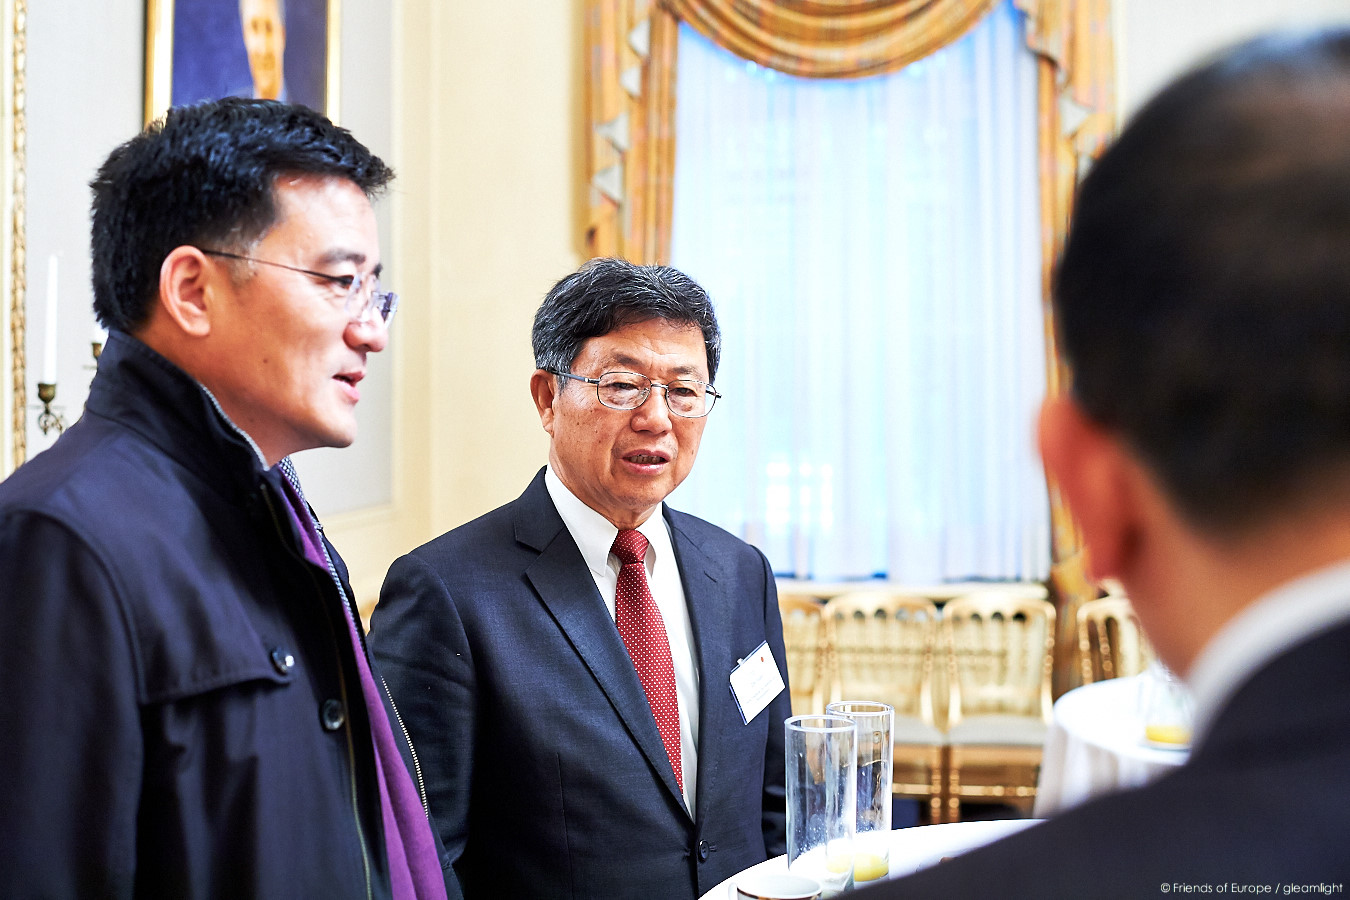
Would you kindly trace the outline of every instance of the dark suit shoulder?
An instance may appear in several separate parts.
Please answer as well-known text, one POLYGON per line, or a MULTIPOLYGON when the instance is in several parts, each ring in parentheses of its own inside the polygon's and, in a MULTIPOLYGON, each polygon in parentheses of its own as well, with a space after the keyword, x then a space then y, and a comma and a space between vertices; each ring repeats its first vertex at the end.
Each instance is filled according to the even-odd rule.
POLYGON ((446 553, 458 552, 471 548, 494 544, 499 545, 508 540, 513 540, 513 519, 511 512, 514 502, 505 505, 448 531, 410 551, 410 555, 429 561, 443 557, 446 553))
POLYGON ((442 572, 451 567, 462 570, 476 570, 497 568, 504 564, 514 566, 524 559, 532 559, 565 528, 547 492, 541 469, 520 497, 445 533, 411 551, 409 555, 442 572))
POLYGON ((762 552, 754 546, 728 531, 696 516, 673 509, 667 505, 665 509, 666 518, 672 530, 680 534, 683 538, 711 555, 722 556, 743 556, 757 560, 765 559, 762 552))

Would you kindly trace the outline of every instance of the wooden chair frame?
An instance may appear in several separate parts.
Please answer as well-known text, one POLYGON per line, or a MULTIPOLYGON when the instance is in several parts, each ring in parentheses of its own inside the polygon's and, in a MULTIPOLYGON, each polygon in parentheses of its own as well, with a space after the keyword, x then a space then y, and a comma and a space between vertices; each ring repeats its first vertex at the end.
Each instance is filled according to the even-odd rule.
POLYGON ((829 680, 831 646, 828 636, 823 601, 813 596, 794 593, 779 593, 778 602, 783 625, 786 650, 792 711, 794 715, 823 713, 830 685, 829 680), (793 615, 799 612, 810 618, 818 618, 819 625, 813 647, 808 649, 793 639, 794 624, 793 615), (800 661, 804 653, 810 653, 812 658, 808 665, 811 681, 809 694, 796 685, 804 673, 800 661), (807 708, 799 708, 799 701, 806 703, 807 708), (801 700, 803 696, 810 699, 801 700))
POLYGON ((942 643, 946 657, 949 684, 948 717, 949 736, 946 781, 943 791, 946 804, 945 821, 959 821, 961 800, 1003 800, 1028 811, 1034 801, 1043 746, 1013 743, 959 743, 951 739, 950 732, 960 724, 967 714, 962 692, 963 651, 957 647, 956 636, 957 624, 972 619, 1012 622, 1021 618, 1028 622, 1040 620, 1044 635, 1037 650, 1040 658, 1036 663, 1039 673, 1034 690, 1023 697, 1013 712, 1049 723, 1052 708, 1051 689, 1055 634, 1055 609, 1049 601, 991 589, 953 599, 943 607, 942 643), (992 773, 993 777, 970 783, 962 775, 971 769, 992 773))
MULTIPOLYGON (((879 700, 897 706, 897 722, 902 725, 906 717, 934 734, 932 742, 918 743, 896 740, 893 753, 893 794, 927 800, 933 822, 940 821, 945 780, 945 746, 935 721, 933 694, 933 673, 939 615, 936 605, 926 597, 878 591, 855 591, 832 597, 826 604, 826 626, 831 646, 830 699, 879 700), (919 677, 915 685, 850 684, 845 669, 851 667, 851 661, 845 659, 854 649, 840 642, 840 622, 860 617, 870 621, 881 615, 891 620, 908 619, 916 623, 920 633, 914 647, 918 654, 919 677)), ((896 736, 903 737, 903 727, 898 727, 896 736)))
POLYGON ((1089 600, 1080 606, 1076 615, 1076 627, 1081 678, 1083 684, 1142 672, 1152 658, 1153 653, 1133 608, 1127 597, 1116 595, 1089 600), (1125 657, 1127 640, 1123 637, 1128 629, 1132 634, 1139 657, 1129 666, 1125 657))

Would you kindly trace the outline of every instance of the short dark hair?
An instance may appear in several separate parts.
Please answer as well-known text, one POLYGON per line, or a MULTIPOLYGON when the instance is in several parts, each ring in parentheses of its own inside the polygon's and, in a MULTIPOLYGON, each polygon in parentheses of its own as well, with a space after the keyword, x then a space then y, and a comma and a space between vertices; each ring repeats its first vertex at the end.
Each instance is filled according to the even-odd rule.
POLYGON ((706 350, 709 382, 714 380, 720 358, 721 336, 708 292, 682 272, 669 266, 637 265, 621 259, 595 257, 552 287, 535 315, 532 338, 536 367, 555 372, 568 372, 586 340, 609 333, 625 325, 656 319, 699 327, 706 350))
POLYGON ((1082 183, 1055 286, 1056 327, 1073 376, 1073 394, 1085 412, 1128 442, 1191 524, 1219 534, 1238 534, 1270 516, 1312 503, 1334 484, 1343 500, 1350 485, 1350 29, 1270 35, 1238 46, 1181 78, 1144 106, 1082 183))
POLYGON ((231 98, 175 108, 110 154, 91 183, 93 194, 91 239, 95 315, 105 327, 131 332, 145 322, 158 291, 160 265, 176 246, 197 245, 240 251, 263 236, 277 220, 273 189, 278 176, 285 174, 327 176, 351 180, 372 199, 393 179, 393 171, 348 132, 309 108, 273 101, 231 98))

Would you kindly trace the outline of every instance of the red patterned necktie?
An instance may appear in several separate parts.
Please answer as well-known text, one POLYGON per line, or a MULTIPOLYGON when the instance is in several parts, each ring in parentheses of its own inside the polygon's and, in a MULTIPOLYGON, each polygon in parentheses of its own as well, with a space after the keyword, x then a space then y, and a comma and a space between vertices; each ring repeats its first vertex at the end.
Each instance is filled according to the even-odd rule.
POLYGON ((619 530, 611 550, 622 564, 618 575, 616 594, 616 624, 648 699, 678 785, 683 792, 681 742, 677 694, 669 643, 661 614, 650 591, 643 562, 648 543, 645 537, 636 530, 619 530))

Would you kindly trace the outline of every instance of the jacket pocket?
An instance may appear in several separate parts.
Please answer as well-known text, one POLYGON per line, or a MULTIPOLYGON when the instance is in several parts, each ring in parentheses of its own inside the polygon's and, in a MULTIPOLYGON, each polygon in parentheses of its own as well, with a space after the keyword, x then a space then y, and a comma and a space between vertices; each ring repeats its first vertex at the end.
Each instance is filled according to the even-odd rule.
POLYGON ((171 702, 231 685, 254 681, 286 684, 293 680, 296 648, 285 639, 263 638, 245 610, 258 604, 241 586, 225 583, 208 591, 190 589, 182 593, 155 593, 137 606, 132 616, 140 666, 140 692, 142 702, 152 704, 171 702))

